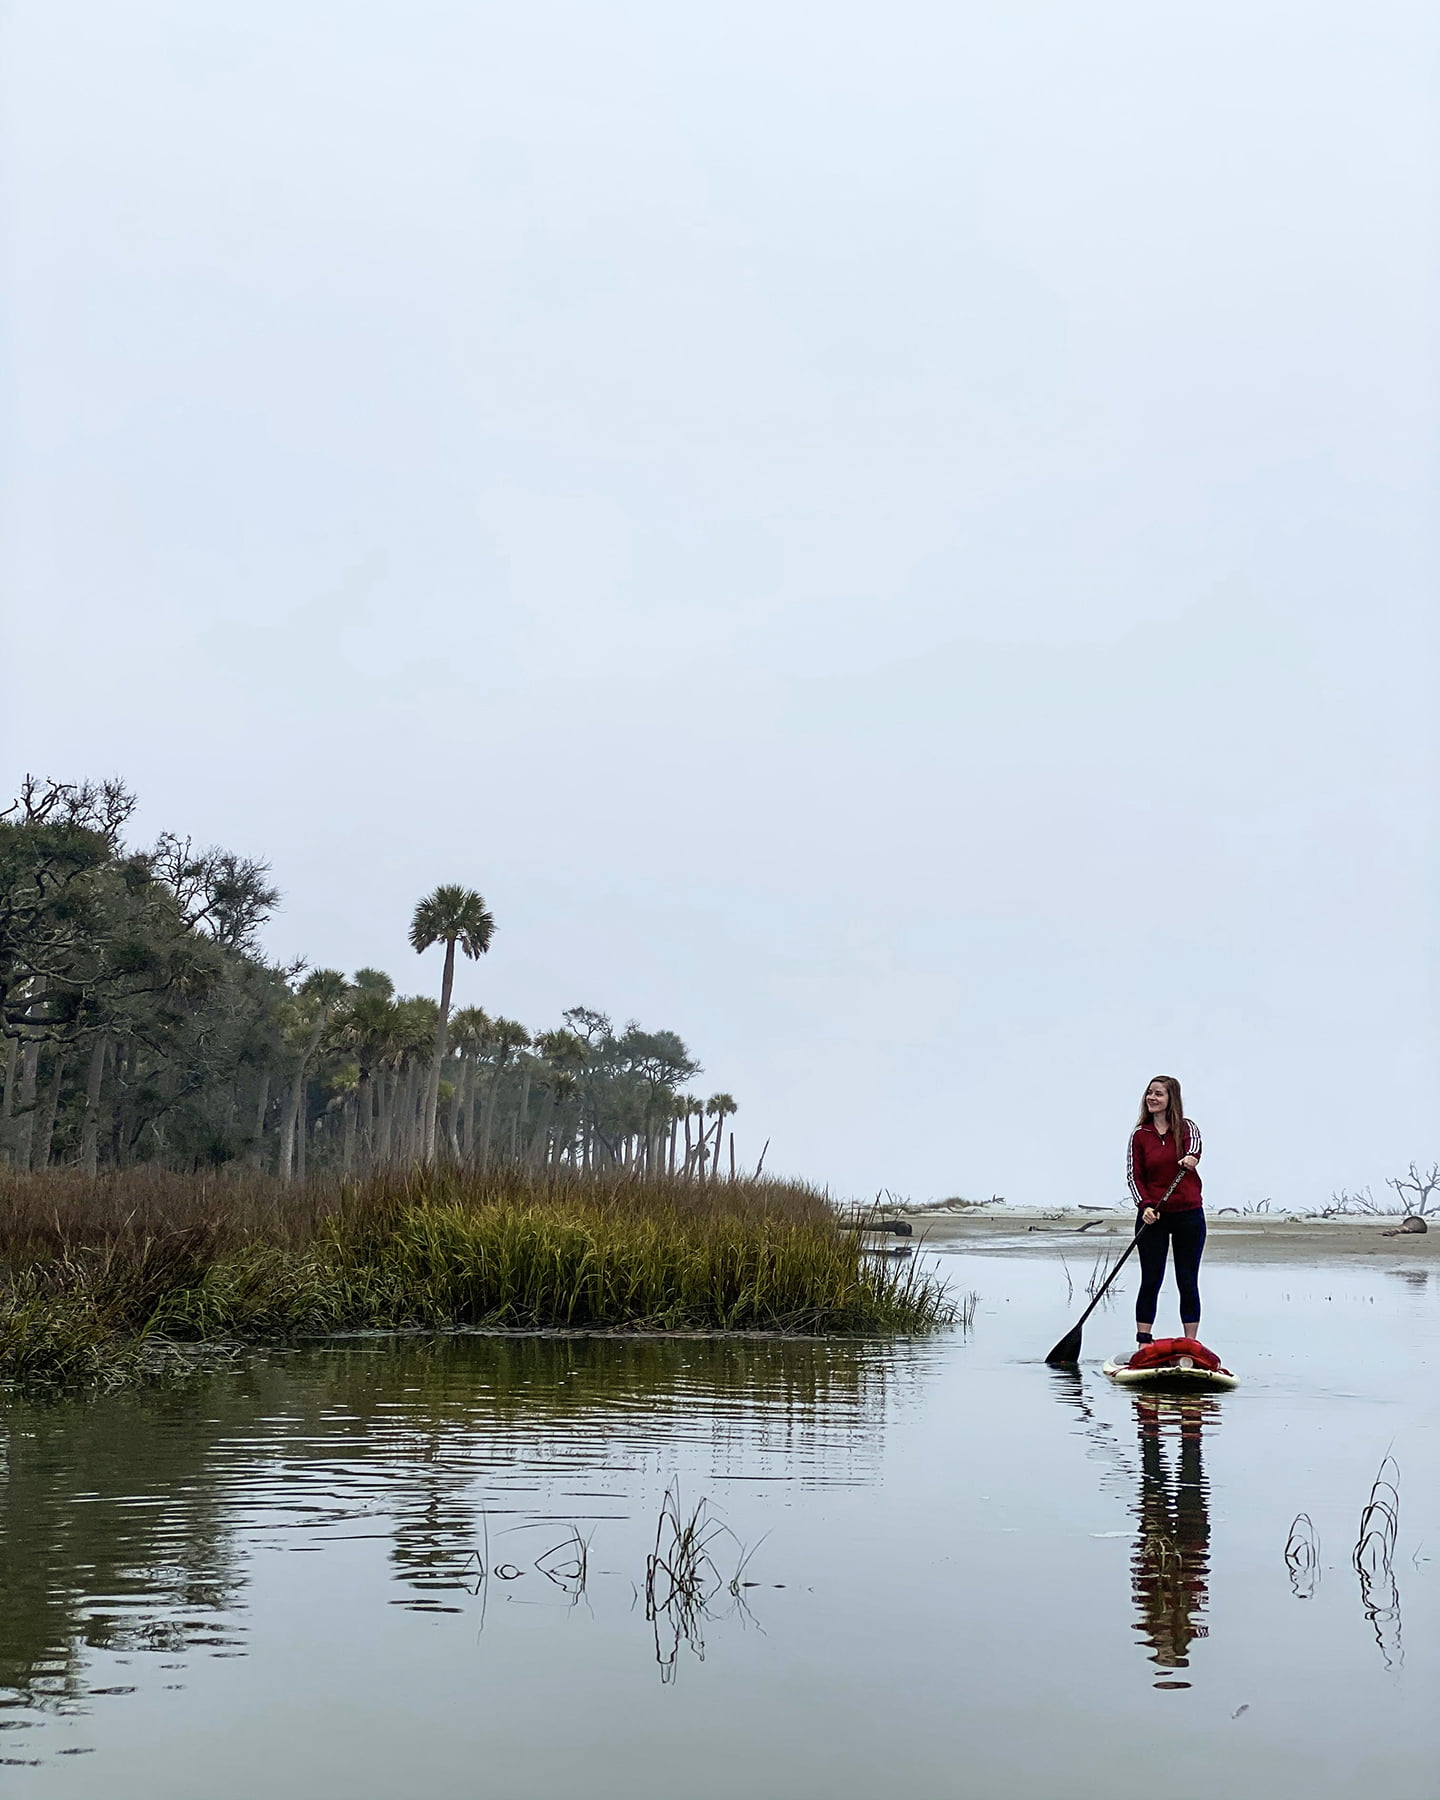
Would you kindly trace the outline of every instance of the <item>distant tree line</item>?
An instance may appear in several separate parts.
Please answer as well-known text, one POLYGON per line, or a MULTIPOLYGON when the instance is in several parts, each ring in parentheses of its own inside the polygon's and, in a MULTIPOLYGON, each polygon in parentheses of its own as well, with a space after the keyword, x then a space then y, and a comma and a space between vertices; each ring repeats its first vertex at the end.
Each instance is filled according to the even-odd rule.
POLYGON ((699 1178, 734 1172, 733 1098, 683 1091, 702 1067, 675 1032, 613 1027, 605 1013, 575 1006, 556 1028, 535 1033, 514 1020, 451 1005, 457 953, 476 959, 488 950, 496 925, 478 893, 443 885, 416 905, 409 935, 415 952, 444 948, 440 998, 401 994, 383 971, 275 966, 259 952, 258 933, 280 900, 266 864, 164 833, 150 849, 127 848, 122 836, 137 802, 121 781, 66 783, 30 779, 0 819, 0 1164, 31 1172, 68 1164, 91 1173, 152 1162, 183 1169, 238 1164, 297 1180, 322 1169, 356 1175, 422 1163, 662 1170, 699 1178))

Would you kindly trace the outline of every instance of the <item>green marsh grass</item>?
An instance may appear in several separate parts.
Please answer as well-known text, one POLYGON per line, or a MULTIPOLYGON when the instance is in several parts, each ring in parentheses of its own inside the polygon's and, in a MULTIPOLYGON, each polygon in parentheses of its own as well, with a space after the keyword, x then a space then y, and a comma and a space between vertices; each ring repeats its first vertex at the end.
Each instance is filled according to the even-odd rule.
POLYGON ((97 1180, 62 1176, 0 1178, 0 1380, 26 1388, 126 1379, 189 1346, 268 1341, 357 1329, 447 1328, 750 1331, 862 1334, 925 1331, 956 1317, 941 1287, 913 1266, 867 1256, 822 1195, 802 1185, 773 1181, 702 1184, 672 1179, 542 1177, 515 1170, 485 1177, 425 1171, 349 1185, 321 1182, 292 1187, 262 1179, 204 1179, 143 1171, 97 1180))

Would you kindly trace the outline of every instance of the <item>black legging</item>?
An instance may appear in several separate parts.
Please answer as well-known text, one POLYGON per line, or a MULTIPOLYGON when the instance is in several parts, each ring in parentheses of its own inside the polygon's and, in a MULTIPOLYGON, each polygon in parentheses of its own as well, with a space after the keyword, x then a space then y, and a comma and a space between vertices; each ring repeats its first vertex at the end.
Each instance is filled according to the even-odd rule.
POLYGON ((1202 1317, 1197 1275, 1206 1239, 1206 1222, 1203 1207, 1161 1214, 1157 1222, 1144 1228, 1139 1237, 1138 1248, 1142 1277, 1136 1301, 1136 1321, 1141 1324, 1154 1321, 1167 1261, 1167 1253, 1173 1243, 1175 1276, 1180 1298, 1181 1323, 1197 1325, 1202 1317))

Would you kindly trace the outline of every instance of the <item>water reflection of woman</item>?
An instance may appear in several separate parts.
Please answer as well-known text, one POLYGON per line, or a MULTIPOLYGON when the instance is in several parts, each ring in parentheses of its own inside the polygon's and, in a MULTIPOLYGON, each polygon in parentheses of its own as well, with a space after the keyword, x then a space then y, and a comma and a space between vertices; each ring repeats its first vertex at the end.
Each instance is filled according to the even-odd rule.
MULTIPOLYGON (((1135 1399, 1140 1451, 1139 1529, 1132 1558, 1132 1586, 1137 1612, 1136 1630, 1150 1647, 1151 1659, 1163 1673, 1187 1668, 1191 1641, 1208 1633, 1200 1618, 1207 1604, 1209 1563, 1208 1496, 1202 1461, 1202 1436, 1206 1420, 1218 1416, 1214 1400, 1146 1393, 1135 1399)), ((1155 1682, 1159 1687, 1187 1687, 1189 1682, 1165 1679, 1155 1682)))

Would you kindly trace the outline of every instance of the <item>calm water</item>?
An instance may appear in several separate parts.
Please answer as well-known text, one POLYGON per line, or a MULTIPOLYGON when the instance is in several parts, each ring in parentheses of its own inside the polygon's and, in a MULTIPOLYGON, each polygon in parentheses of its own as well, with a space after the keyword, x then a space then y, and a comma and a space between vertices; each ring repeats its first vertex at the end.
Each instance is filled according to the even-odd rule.
MULTIPOLYGON (((1440 1788, 1440 1414, 1435 1393, 1440 1274, 1343 1267, 1216 1266, 1208 1284, 1213 1336, 1247 1385, 1211 1402, 1146 1401, 1113 1389, 1092 1364, 1068 1378, 1037 1360, 1075 1314, 1058 1261, 959 1254, 938 1259, 954 1285, 982 1295, 974 1332, 918 1346, 524 1340, 362 1340, 270 1357, 191 1390, 8 1413, 0 1577, 0 1786, 19 1795, 188 1800, 528 1797, 847 1796, 1281 1800, 1378 1793, 1390 1800, 1433 1800, 1440 1788), (646 1585, 662 1500, 677 1483, 684 1517, 703 1500, 715 1533, 698 1593, 646 1585), (1399 1530, 1362 1580, 1350 1563, 1362 1507, 1387 1452, 1398 1466, 1399 1530), (1319 1550, 1285 1544, 1303 1510, 1319 1550)), ((1087 1356, 1125 1342, 1124 1304, 1087 1327, 1087 1356)))

